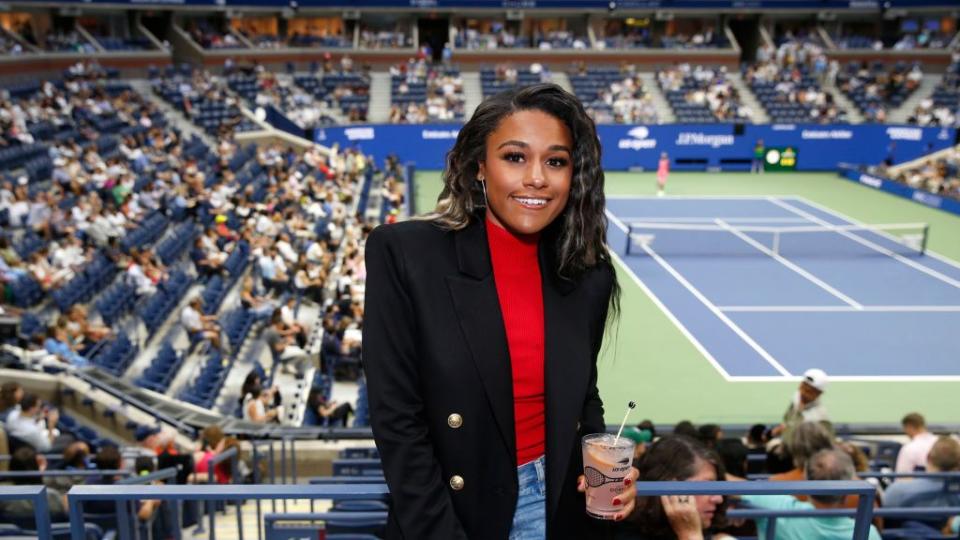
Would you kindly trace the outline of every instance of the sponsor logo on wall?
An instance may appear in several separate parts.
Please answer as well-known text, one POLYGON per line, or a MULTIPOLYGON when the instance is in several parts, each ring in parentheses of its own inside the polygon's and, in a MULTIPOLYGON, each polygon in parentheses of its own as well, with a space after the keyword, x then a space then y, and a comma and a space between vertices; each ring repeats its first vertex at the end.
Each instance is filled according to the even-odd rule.
POLYGON ((806 140, 848 140, 853 138, 853 131, 842 129, 834 129, 830 130, 824 129, 805 129, 801 131, 801 139, 806 140))
POLYGON ((881 189, 883 185, 883 180, 866 174, 861 174, 859 177, 859 182, 863 184, 877 189, 881 189))
POLYGON ((675 144, 679 146, 708 146, 712 148, 718 148, 722 146, 733 146, 735 137, 731 134, 706 134, 699 132, 682 132, 679 133, 675 144))
POLYGON ((941 207, 944 201, 939 196, 918 190, 912 194, 912 199, 926 205, 937 208, 941 207))
POLYGON ((375 140, 375 129, 372 127, 358 127, 356 128, 349 128, 345 129, 344 134, 350 141, 363 140, 375 140))
POLYGON ((657 144, 656 139, 648 139, 649 133, 649 129, 644 126, 638 126, 628 131, 629 138, 620 139, 618 142, 618 149, 635 150, 647 150, 656 148, 657 144))
POLYGON ((421 134, 423 140, 443 140, 454 139, 458 136, 459 130, 449 130, 427 129, 422 129, 421 134))
POLYGON ((891 140, 897 140, 918 141, 922 140, 922 136, 923 132, 921 128, 899 127, 887 127, 886 132, 891 140))

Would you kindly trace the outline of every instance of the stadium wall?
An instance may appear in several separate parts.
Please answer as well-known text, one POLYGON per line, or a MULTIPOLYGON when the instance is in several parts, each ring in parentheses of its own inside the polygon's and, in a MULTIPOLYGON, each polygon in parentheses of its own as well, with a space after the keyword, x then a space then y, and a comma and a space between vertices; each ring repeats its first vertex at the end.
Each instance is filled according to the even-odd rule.
POLYGON ((879 176, 862 172, 857 168, 843 165, 839 169, 839 175, 843 178, 882 191, 906 198, 933 208, 939 209, 953 214, 960 215, 960 201, 948 198, 941 197, 927 191, 916 189, 901 183, 879 176))
MULTIPOLYGON (((862 125, 774 124, 770 125, 704 124, 641 125, 600 125, 597 130, 603 146, 603 166, 607 171, 655 170, 661 153, 667 152, 674 170, 701 171, 742 171, 750 169, 754 146, 760 138, 768 149, 778 149, 780 154, 789 149, 795 157, 795 164, 781 163, 782 168, 804 171, 836 171, 841 164, 877 165, 891 155, 896 164, 954 145, 956 130, 952 128, 930 128, 876 124, 862 125)), ((327 146, 337 143, 342 147, 358 147, 380 161, 393 152, 401 154, 405 160, 414 162, 419 170, 443 169, 445 154, 452 146, 460 127, 457 123, 427 125, 361 125, 319 128, 314 131, 314 141, 327 146)))

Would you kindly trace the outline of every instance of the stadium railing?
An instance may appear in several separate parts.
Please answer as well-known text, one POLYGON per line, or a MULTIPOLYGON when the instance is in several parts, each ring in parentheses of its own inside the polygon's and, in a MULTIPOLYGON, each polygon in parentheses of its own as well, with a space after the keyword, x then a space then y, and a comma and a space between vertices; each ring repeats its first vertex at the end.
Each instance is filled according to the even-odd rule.
MULTIPOLYGON (((51 526, 49 508, 47 501, 46 486, 2 486, 0 490, 0 501, 6 501, 29 500, 33 506, 36 525, 36 533, 41 540, 51 538, 51 526)), ((75 530, 71 524, 71 532, 77 531, 79 540, 84 540, 84 526, 81 518, 75 530)))
MULTIPOLYGON (((383 483, 358 484, 354 483, 320 483, 305 485, 246 485, 242 490, 226 485, 150 485, 153 481, 173 478, 175 469, 166 469, 146 476, 130 478, 112 486, 78 485, 69 491, 70 524, 71 538, 82 540, 87 531, 82 510, 85 501, 109 501, 118 503, 118 531, 121 539, 131 537, 129 502, 144 499, 178 502, 186 501, 225 501, 242 502, 247 500, 332 499, 340 501, 381 500, 389 494, 383 483), (126 485, 135 482, 140 485, 126 485)), ((874 517, 909 519, 960 515, 960 507, 886 508, 873 509, 876 492, 874 486, 864 481, 819 481, 815 482, 641 482, 636 485, 637 496, 684 495, 719 495, 728 496, 751 495, 855 495, 859 497, 858 509, 767 510, 747 509, 732 509, 727 513, 730 518, 753 519, 767 519, 766 539, 775 537, 776 520, 803 517, 850 517, 856 520, 853 540, 862 540, 868 537, 870 523, 874 517)), ((28 500, 32 502, 37 523, 37 536, 41 539, 51 538, 51 533, 45 486, 0 486, 0 500, 28 500)), ((306 519, 329 518, 328 514, 303 514, 306 519)), ((258 539, 263 534, 258 517, 258 539)), ((242 526, 238 531, 238 538, 243 538, 242 526)), ((272 516, 268 521, 274 522, 281 518, 272 516)))

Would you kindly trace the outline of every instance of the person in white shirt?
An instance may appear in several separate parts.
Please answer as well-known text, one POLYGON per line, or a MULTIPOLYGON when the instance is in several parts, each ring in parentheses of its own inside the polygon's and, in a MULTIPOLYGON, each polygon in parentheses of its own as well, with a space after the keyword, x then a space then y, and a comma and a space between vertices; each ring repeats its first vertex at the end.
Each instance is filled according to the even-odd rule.
POLYGON ((56 409, 44 410, 40 399, 34 394, 26 394, 21 401, 19 407, 14 409, 8 416, 5 427, 8 435, 19 439, 28 444, 38 452, 45 453, 54 451, 54 444, 58 439, 59 432, 55 429, 60 415, 56 409))
POLYGON ((926 467, 928 454, 938 438, 937 436, 927 430, 924 417, 920 413, 913 412, 904 416, 901 422, 904 432, 911 440, 901 448, 897 458, 895 473, 910 473, 926 467))
POLYGON ((203 315, 201 311, 202 307, 202 302, 199 297, 195 297, 190 302, 181 312, 181 323, 185 328, 192 339, 208 339, 213 347, 220 349, 220 330, 216 321, 216 316, 212 315, 203 315))

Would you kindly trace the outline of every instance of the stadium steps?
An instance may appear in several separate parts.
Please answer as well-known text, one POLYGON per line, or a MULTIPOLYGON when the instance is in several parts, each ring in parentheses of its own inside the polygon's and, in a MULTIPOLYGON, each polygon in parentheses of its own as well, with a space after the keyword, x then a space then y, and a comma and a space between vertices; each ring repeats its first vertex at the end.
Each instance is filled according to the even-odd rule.
POLYGON ((371 76, 370 95, 370 99, 368 111, 368 121, 371 123, 388 123, 389 121, 391 106, 391 77, 389 72, 373 72, 371 76))
POLYGON ((176 109, 170 104, 155 94, 149 81, 144 79, 131 79, 129 82, 132 88, 147 100, 149 100, 164 116, 168 122, 180 130, 184 140, 189 140, 192 135, 198 136, 209 148, 217 148, 217 141, 211 137, 194 123, 184 116, 182 112, 176 109))
POLYGON ((943 77, 938 74, 924 74, 919 86, 899 108, 891 111, 888 117, 888 123, 897 124, 905 124, 920 102, 931 97, 943 77))
POLYGON ((727 78, 731 84, 737 91, 740 96, 742 103, 750 108, 753 113, 752 120, 753 123, 763 124, 770 123, 771 120, 765 109, 750 89, 743 80, 740 72, 727 72, 727 78))
POLYGON ((655 73, 649 72, 645 72, 640 74, 644 90, 651 98, 656 109, 656 113, 660 123, 672 123, 676 122, 676 117, 673 111, 657 83, 655 73))
POLYGON ((470 118, 477 107, 481 102, 483 98, 482 89, 479 72, 473 71, 462 73, 463 84, 463 88, 465 99, 464 108, 466 120, 470 118))
POLYGON ((864 117, 860 111, 836 85, 835 82, 827 78, 822 82, 822 89, 832 95, 835 103, 839 109, 846 111, 847 117, 850 124, 860 124, 864 122, 864 117))
POLYGON ((561 71, 556 71, 551 73, 551 77, 552 81, 560 86, 567 91, 573 94, 577 94, 574 90, 571 82, 568 76, 565 72, 561 71))

